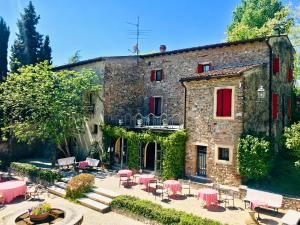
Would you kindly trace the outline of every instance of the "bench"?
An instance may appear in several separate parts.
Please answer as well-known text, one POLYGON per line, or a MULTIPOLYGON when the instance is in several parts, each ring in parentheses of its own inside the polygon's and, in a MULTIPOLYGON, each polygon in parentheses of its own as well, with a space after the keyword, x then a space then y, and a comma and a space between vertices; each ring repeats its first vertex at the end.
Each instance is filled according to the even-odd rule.
POLYGON ((69 157, 65 158, 63 158, 56 160, 58 161, 58 165, 59 169, 60 167, 62 168, 66 166, 67 167, 71 166, 74 167, 75 163, 75 157, 69 157))
POLYGON ((245 205, 245 209, 247 201, 248 203, 252 201, 259 200, 266 202, 268 204, 268 208, 272 208, 278 212, 278 209, 281 208, 283 199, 283 196, 281 195, 268 192, 262 191, 257 190, 248 188, 247 191, 246 197, 244 199, 245 205))
POLYGON ((288 212, 282 217, 281 221, 283 225, 296 225, 300 224, 300 212, 298 212, 294 210, 288 210, 288 212))

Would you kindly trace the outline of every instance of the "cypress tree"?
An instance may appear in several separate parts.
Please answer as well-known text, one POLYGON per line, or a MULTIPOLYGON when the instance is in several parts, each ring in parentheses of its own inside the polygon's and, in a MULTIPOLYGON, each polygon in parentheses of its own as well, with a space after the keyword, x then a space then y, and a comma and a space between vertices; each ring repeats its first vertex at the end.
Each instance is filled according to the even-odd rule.
POLYGON ((10 33, 9 28, 6 24, 2 17, 0 17, 0 56, 0 82, 3 81, 7 73, 7 57, 8 41, 10 33))
POLYGON ((46 37, 45 42, 43 40, 43 36, 37 32, 36 27, 39 21, 40 16, 36 14, 35 9, 31 1, 30 1, 28 6, 24 9, 24 13, 21 14, 21 18, 17 21, 17 25, 19 32, 15 35, 17 35, 17 39, 15 40, 13 45, 11 49, 11 59, 10 66, 12 71, 16 71, 20 66, 31 64, 35 64, 39 62, 45 60, 46 56, 44 56, 44 47, 47 53, 47 59, 51 59, 51 49, 49 45, 49 37, 46 37))
POLYGON ((51 57, 52 50, 50 46, 50 40, 48 34, 47 36, 46 34, 45 39, 42 45, 40 50, 40 54, 39 61, 43 61, 47 60, 49 64, 52 64, 52 55, 51 57))

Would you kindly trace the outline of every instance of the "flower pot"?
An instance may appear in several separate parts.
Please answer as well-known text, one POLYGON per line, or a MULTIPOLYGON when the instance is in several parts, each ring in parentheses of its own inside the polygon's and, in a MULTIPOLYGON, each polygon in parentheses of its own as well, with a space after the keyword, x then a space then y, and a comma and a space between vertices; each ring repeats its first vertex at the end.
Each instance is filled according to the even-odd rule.
POLYGON ((38 215, 36 215, 30 214, 29 218, 30 216, 30 220, 35 221, 42 221, 46 219, 49 215, 49 212, 45 212, 45 213, 38 215))

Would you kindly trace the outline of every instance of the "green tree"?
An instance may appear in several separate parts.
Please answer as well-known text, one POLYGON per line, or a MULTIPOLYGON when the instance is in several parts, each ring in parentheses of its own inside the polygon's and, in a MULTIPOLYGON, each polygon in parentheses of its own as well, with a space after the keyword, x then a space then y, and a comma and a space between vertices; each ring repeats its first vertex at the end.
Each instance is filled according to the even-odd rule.
POLYGON ((231 23, 228 27, 226 32, 227 36, 227 41, 231 41, 244 40, 254 38, 261 36, 265 36, 272 35, 276 26, 279 28, 280 33, 289 33, 291 27, 294 21, 289 17, 289 10, 287 6, 283 6, 280 0, 242 0, 240 4, 236 8, 233 13, 233 18, 231 23))
POLYGON ((290 36, 291 41, 293 45, 296 50, 296 54, 294 56, 294 78, 296 79, 300 78, 299 76, 300 72, 300 32, 300 3, 299 6, 295 8, 294 12, 293 13, 294 21, 294 25, 291 29, 290 36))
POLYGON ((3 81, 7 73, 7 57, 8 41, 10 33, 9 28, 6 24, 2 17, 0 17, 0 56, 0 82, 3 81))
POLYGON ((38 60, 41 61, 46 61, 44 60, 48 61, 49 64, 52 64, 52 55, 51 57, 52 50, 50 46, 50 40, 48 34, 47 36, 46 34, 45 39, 41 47, 40 51, 40 55, 38 60))
POLYGON ((17 140, 29 143, 39 140, 47 141, 56 145, 58 149, 67 156, 71 154, 68 144, 68 140, 74 137, 83 130, 85 119, 88 114, 87 103, 88 99, 84 97, 86 92, 91 91, 96 91, 101 88, 99 84, 98 77, 92 70, 83 69, 80 73, 70 70, 52 71, 52 68, 46 61, 38 64, 26 66, 19 68, 17 72, 9 73, 5 82, 0 85, 0 104, 4 114, 3 118, 4 124, 3 132, 7 132, 11 128, 17 140))
POLYGON ((68 62, 70 63, 70 64, 79 62, 81 57, 80 52, 80 50, 78 50, 74 53, 75 54, 70 57, 68 62))
POLYGON ((292 127, 286 128, 285 129, 284 136, 286 139, 285 144, 288 150, 289 149, 291 151, 295 158, 295 160, 299 160, 295 162, 295 166, 299 167, 300 169, 300 123, 299 121, 296 125, 296 123, 291 126, 292 127))
MULTIPOLYGON (((17 21, 17 25, 18 29, 17 38, 14 42, 13 46, 11 48, 11 58, 10 67, 12 71, 16 71, 19 68, 24 65, 35 64, 42 61, 47 60, 52 57, 47 56, 46 58, 43 54, 44 52, 44 45, 46 48, 50 48, 49 43, 49 37, 46 36, 45 43, 42 35, 37 32, 36 27, 39 21, 40 16, 36 14, 35 9, 31 1, 30 1, 28 6, 24 10, 24 14, 21 14, 21 18, 17 21)), ((49 54, 49 50, 47 53, 49 54)))

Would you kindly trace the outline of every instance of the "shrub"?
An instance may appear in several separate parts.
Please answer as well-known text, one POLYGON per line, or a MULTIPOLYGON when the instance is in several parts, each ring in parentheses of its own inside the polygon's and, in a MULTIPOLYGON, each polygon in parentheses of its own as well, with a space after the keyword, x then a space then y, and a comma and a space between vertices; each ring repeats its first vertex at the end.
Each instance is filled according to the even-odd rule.
POLYGON ((53 182, 55 180, 59 180, 61 179, 61 175, 58 172, 39 168, 31 164, 25 163, 13 162, 10 164, 10 168, 17 172, 18 172, 25 176, 35 177, 49 182, 53 182))
POLYGON ((289 128, 285 128, 284 136, 286 139, 286 140, 285 144, 288 149, 292 151, 295 156, 300 157, 300 122, 296 124, 294 124, 289 128))
POLYGON ((156 221, 162 224, 194 225, 220 225, 221 223, 208 219, 205 219, 185 212, 174 210, 176 209, 165 208, 160 205, 147 200, 142 200, 132 196, 122 195, 124 196, 119 196, 113 199, 111 206, 112 208, 124 211, 143 217, 147 219, 156 221))
POLYGON ((85 173, 72 177, 67 186, 66 191, 66 197, 72 200, 76 200, 78 198, 82 197, 83 193, 91 191, 92 187, 93 189, 95 178, 95 176, 90 174, 84 174, 85 173))
POLYGON ((270 142, 250 135, 247 135, 239 140, 238 149, 238 156, 239 170, 241 175, 247 178, 257 180, 268 175, 272 166, 273 161, 271 156, 272 150, 271 152, 270 142))

